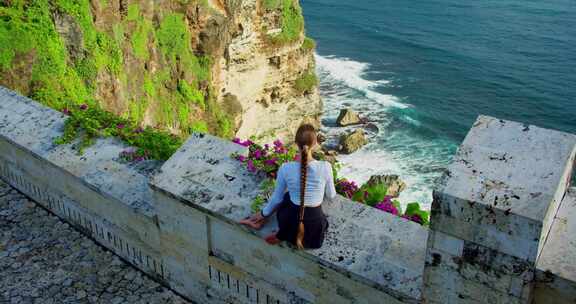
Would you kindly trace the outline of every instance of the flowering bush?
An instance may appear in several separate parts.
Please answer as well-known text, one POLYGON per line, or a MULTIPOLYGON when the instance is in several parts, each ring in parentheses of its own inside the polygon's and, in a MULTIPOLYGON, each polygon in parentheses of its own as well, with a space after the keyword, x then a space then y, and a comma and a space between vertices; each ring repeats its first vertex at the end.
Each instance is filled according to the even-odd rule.
POLYGON ((336 192, 347 198, 352 199, 352 198, 356 192, 358 192, 359 188, 357 184, 353 181, 350 181, 344 178, 340 179, 338 179, 335 183, 336 192))
POLYGON ((274 179, 279 168, 283 163, 297 159, 297 152, 295 148, 291 147, 287 147, 279 140, 274 141, 273 145, 266 144, 262 146, 255 143, 250 140, 242 141, 236 137, 233 141, 238 144, 249 148, 249 153, 247 157, 242 155, 233 155, 237 160, 245 164, 248 170, 253 173, 261 172, 268 176, 274 179))
MULTIPOLYGON (((267 178, 261 187, 261 193, 254 199, 251 208, 254 213, 260 210, 269 198, 274 190, 276 174, 280 166, 284 163, 298 159, 298 154, 295 148, 287 146, 279 140, 274 141, 273 145, 259 145, 250 140, 243 141, 236 137, 233 142, 248 148, 249 152, 247 156, 236 154, 232 156, 245 165, 248 170, 253 173, 265 175, 267 178)), ((339 164, 335 164, 333 173, 335 181, 335 185, 337 193, 352 200, 401 217, 408 220, 416 222, 422 225, 429 225, 429 212, 420 209, 420 205, 416 202, 408 204, 405 212, 402 213, 400 201, 394 200, 392 196, 388 195, 386 186, 382 184, 365 184, 360 187, 353 181, 343 178, 338 178, 337 168, 339 168, 339 164)))

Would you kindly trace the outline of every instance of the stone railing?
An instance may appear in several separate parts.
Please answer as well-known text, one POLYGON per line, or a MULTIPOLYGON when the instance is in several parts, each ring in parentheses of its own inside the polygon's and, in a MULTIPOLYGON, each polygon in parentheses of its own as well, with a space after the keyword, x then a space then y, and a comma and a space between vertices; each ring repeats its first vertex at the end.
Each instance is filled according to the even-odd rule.
POLYGON ((435 194, 430 230, 412 222, 341 198, 323 204, 331 226, 323 249, 298 251, 286 245, 268 246, 261 237, 276 228, 272 221, 260 232, 238 225, 237 221, 250 213, 250 203, 260 183, 229 157, 232 152, 244 153, 241 146, 207 135, 194 135, 164 165, 148 161, 135 164, 122 163, 117 157, 126 145, 114 139, 100 139, 82 155, 77 155, 73 145, 55 145, 53 140, 61 134, 66 116, 0 87, 0 177, 132 264, 181 294, 200 303, 527 303, 534 298, 536 303, 547 303, 547 299, 572 303, 576 293, 573 263, 576 235, 574 223, 575 194, 566 190, 575 154, 576 138, 571 135, 481 116, 465 141, 435 194))

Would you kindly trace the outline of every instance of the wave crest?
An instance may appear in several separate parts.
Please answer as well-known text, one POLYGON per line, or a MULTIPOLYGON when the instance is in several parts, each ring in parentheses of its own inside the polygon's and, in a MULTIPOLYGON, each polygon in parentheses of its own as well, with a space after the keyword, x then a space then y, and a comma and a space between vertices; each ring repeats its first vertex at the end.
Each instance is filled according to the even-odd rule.
POLYGON ((390 82, 386 80, 368 80, 363 77, 370 67, 371 64, 359 62, 346 58, 341 58, 333 56, 321 56, 315 53, 315 58, 319 74, 325 79, 334 82, 340 83, 350 88, 361 92, 367 98, 374 101, 383 106, 388 107, 394 107, 403 109, 409 106, 400 102, 399 98, 392 95, 379 93, 374 90, 375 88, 389 84, 390 82))

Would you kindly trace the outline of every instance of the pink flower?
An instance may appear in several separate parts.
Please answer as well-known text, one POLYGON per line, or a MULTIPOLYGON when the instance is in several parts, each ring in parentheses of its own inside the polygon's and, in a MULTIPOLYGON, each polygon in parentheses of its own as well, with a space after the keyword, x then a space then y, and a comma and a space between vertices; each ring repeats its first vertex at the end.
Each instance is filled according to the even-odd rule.
POLYGON ((402 215, 402 218, 404 218, 411 221, 421 224, 423 224, 423 220, 422 219, 419 215, 415 214, 411 215, 402 215))
POLYGON ((120 123, 115 126, 119 129, 122 129, 126 126, 122 123, 120 123))
POLYGON ((264 153, 260 150, 256 150, 255 152, 254 150, 254 156, 257 160, 258 159, 262 158, 263 154, 264 153))
POLYGON ((256 167, 255 167, 253 162, 252 160, 248 160, 247 163, 247 167, 249 171, 254 173, 255 172, 257 171, 256 167))
POLYGON ((139 127, 133 131, 135 132, 133 133, 137 133, 138 134, 143 132, 144 130, 140 127, 139 127))
POLYGON ((243 162, 246 160, 246 157, 242 155, 238 155, 237 158, 238 161, 243 162))
POLYGON ((64 108, 62 111, 62 113, 66 115, 70 115, 71 112, 70 111, 68 108, 64 108))
POLYGON ((277 163, 278 159, 276 158, 271 159, 265 160, 265 164, 268 165, 273 166, 277 165, 277 163))
POLYGON ((398 215, 398 210, 392 203, 388 203, 380 202, 382 203, 378 203, 375 207, 376 208, 383 211, 396 215, 398 215))
POLYGON ((283 143, 279 140, 275 140, 273 143, 275 147, 280 148, 278 147, 283 147, 283 143))
POLYGON ((240 138, 236 137, 232 140, 232 142, 237 144, 241 144, 241 142, 240 138))
POLYGON ((80 110, 85 110, 89 107, 88 106, 87 104, 83 104, 79 106, 80 110))
POLYGON ((264 146, 264 150, 268 151, 270 147, 269 144, 265 144, 264 146))

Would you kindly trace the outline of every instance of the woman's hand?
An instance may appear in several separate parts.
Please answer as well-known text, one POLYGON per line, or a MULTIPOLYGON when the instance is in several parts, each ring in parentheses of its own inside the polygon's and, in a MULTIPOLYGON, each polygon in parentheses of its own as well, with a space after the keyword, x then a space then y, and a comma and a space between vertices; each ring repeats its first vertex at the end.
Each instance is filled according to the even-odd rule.
POLYGON ((257 230, 261 229, 265 222, 266 222, 266 218, 259 212, 255 214, 254 214, 249 217, 242 220, 239 223, 253 228, 257 230))

